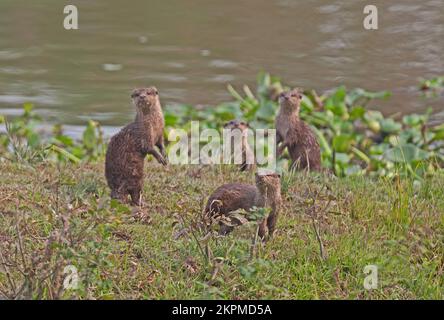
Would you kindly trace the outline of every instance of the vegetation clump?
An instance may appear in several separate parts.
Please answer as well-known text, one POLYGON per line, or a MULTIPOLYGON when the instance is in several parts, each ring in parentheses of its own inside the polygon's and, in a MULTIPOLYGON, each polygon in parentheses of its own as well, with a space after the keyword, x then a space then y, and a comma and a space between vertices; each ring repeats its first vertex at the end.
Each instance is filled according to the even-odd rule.
MULTIPOLYGON (((282 173, 280 215, 273 238, 265 246, 257 241, 257 224, 267 213, 261 208, 257 208, 256 219, 244 219, 240 226, 223 238, 203 218, 207 196, 219 186, 228 183, 253 183, 251 172, 240 172, 234 165, 194 166, 170 166, 158 171, 160 164, 149 161, 143 193, 149 201, 144 208, 151 218, 142 221, 125 205, 110 199, 104 175, 105 140, 99 122, 89 121, 80 140, 64 135, 62 125, 56 125, 48 132, 31 105, 26 104, 22 115, 12 119, 0 118, 6 130, 0 132, 0 299, 186 299, 209 298, 238 299, 443 299, 444 275, 444 125, 429 126, 430 114, 386 117, 377 111, 367 110, 370 100, 389 98, 387 92, 373 93, 360 89, 349 91, 342 87, 321 95, 312 90, 305 90, 301 106, 301 118, 312 127, 320 142, 323 167, 337 176, 324 172, 309 173, 288 171, 286 158, 277 163, 282 173), (378 284, 376 289, 366 290, 363 285, 366 275, 363 270, 368 264, 378 267, 378 284)), ((242 93, 228 87, 235 101, 202 110, 189 106, 167 107, 165 111, 165 134, 176 128, 190 129, 190 121, 199 120, 202 127, 221 129, 228 120, 242 119, 255 128, 273 128, 278 94, 287 88, 276 78, 261 73, 256 93, 244 86, 242 93)), ((438 93, 439 81, 433 81, 434 90, 438 93)), ((432 83, 422 90, 429 92, 432 83)))

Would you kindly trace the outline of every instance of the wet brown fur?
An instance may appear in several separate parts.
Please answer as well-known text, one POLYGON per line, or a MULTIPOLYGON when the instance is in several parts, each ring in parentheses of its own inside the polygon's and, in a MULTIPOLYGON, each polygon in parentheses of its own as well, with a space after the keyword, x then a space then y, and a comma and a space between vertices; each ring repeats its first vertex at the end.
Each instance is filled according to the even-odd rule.
POLYGON ((144 168, 144 160, 147 154, 153 155, 159 163, 166 165, 167 161, 163 138, 164 120, 162 111, 156 87, 141 89, 136 89, 131 96, 136 107, 137 113, 135 121, 129 124, 118 133, 111 138, 106 155, 105 170, 106 179, 111 190, 111 197, 126 203, 129 194, 131 197, 131 204, 141 206, 141 194, 143 186, 144 168), (159 147, 159 151, 155 150, 155 146, 159 147))
MULTIPOLYGON (((255 168, 254 154, 249 145, 248 140, 248 131, 250 127, 247 122, 237 120, 233 120, 228 122, 224 125, 224 129, 235 130, 240 130, 242 137, 241 136, 242 142, 241 150, 242 154, 242 163, 239 165, 240 171, 253 171, 255 168)), ((234 158, 234 145, 235 139, 233 136, 231 139, 231 152, 234 158)))
MULTIPOLYGON (((256 174, 256 186, 247 184, 233 183, 223 185, 216 189, 207 202, 205 210, 206 214, 213 217, 219 215, 223 215, 227 216, 231 212, 241 209, 248 211, 252 208, 270 207, 272 211, 268 216, 259 223, 259 237, 265 239, 268 231, 268 236, 272 237, 274 233, 277 219, 281 202, 280 177, 278 174, 272 173, 263 175, 256 174)), ((220 234, 226 234, 232 231, 233 227, 221 224, 220 234)))
POLYGON ((286 148, 287 148, 292 161, 291 168, 304 169, 315 171, 321 171, 321 160, 320 147, 316 137, 311 128, 303 121, 299 118, 300 102, 303 96, 295 89, 289 92, 285 92, 281 94, 279 99, 280 107, 275 123, 277 134, 276 147, 277 145, 277 155, 280 156, 286 148))

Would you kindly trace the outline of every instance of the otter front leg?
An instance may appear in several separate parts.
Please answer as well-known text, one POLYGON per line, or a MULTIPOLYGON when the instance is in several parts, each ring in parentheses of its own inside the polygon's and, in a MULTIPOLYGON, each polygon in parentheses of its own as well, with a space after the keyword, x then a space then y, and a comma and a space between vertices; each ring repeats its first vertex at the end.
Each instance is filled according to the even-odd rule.
POLYGON ((288 144, 285 142, 283 142, 277 149, 277 157, 280 157, 284 151, 285 149, 286 147, 287 149, 288 144))
POLYGON ((283 152, 287 146, 287 145, 284 140, 282 136, 279 132, 277 132, 276 139, 276 156, 279 157, 280 157, 283 152), (281 144, 281 146, 278 145, 281 144))
POLYGON ((259 224, 258 235, 261 240, 264 241, 266 240, 267 232, 267 220, 265 217, 259 224))
POLYGON ((127 194, 119 190, 112 190, 110 195, 111 199, 115 199, 119 201, 123 204, 127 203, 128 201, 127 194))
POLYGON ((159 149, 161 154, 168 163, 167 153, 166 155, 166 149, 164 145, 163 136, 162 136, 156 144, 156 145, 159 149))
POLYGON ((278 213, 276 212, 277 213, 272 212, 268 217, 266 220, 267 220, 268 234, 269 238, 272 238, 274 234, 275 230, 276 223, 277 221, 278 213))
POLYGON ((137 188, 129 190, 129 191, 131 198, 131 205, 136 206, 137 206, 141 207, 142 205, 141 189, 137 188))
POLYGON ((167 165, 167 161, 156 149, 152 148, 148 148, 144 150, 145 153, 150 154, 154 156, 158 162, 165 166, 167 165))

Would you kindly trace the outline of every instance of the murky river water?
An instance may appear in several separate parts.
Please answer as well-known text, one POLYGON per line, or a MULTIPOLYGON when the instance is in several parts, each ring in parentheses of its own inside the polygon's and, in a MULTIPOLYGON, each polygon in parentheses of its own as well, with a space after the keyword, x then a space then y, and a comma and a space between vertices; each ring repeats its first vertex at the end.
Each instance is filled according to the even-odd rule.
POLYGON ((159 88, 163 105, 186 103, 200 105, 212 105, 231 98, 225 89, 228 83, 239 86, 245 83, 254 86, 257 73, 263 69, 279 76, 288 84, 322 91, 343 84, 349 87, 361 87, 371 90, 391 90, 394 95, 388 102, 378 102, 372 106, 386 113, 421 111, 430 105, 435 106, 435 119, 444 119, 444 101, 442 97, 431 101, 421 99, 417 92, 418 79, 444 75, 444 0, 427 0, 371 1, 379 8, 379 31, 365 31, 362 25, 364 7, 369 1, 347 0, 324 1, 268 0, 229 0, 219 1, 197 0, 70 0, 0 0, 0 114, 15 114, 23 102, 33 102, 41 114, 51 121, 77 125, 90 118, 99 120, 106 125, 120 126, 133 117, 133 109, 129 102, 130 91, 137 86, 155 85, 159 88), (77 4, 80 15, 80 29, 76 31, 63 30, 63 7, 67 4, 77 4))

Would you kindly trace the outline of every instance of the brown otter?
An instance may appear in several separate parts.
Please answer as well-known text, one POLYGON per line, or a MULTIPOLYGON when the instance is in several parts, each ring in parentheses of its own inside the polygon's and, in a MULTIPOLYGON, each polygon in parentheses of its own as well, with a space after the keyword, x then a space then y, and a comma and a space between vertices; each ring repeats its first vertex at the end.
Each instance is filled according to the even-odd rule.
POLYGON ((249 145, 248 140, 248 131, 250 127, 247 122, 237 120, 233 120, 228 122, 224 125, 224 129, 231 130, 231 148, 230 152, 233 156, 235 160, 237 160, 235 157, 236 146, 234 145, 236 141, 235 137, 236 133, 234 130, 238 130, 238 134, 240 134, 241 141, 240 152, 241 150, 242 161, 240 165, 240 171, 247 171, 254 170, 255 166, 254 154, 249 145))
MULTIPOLYGON (((262 174, 256 173, 256 186, 248 184, 235 183, 225 184, 216 189, 207 202, 205 210, 206 215, 210 217, 227 216, 232 212, 241 209, 248 211, 254 207, 259 208, 268 207, 272 210, 270 214, 259 223, 259 237, 265 240, 267 228, 269 237, 273 236, 281 202, 281 198, 280 175, 275 173, 268 173, 262 174)), ((221 223, 220 234, 227 234, 233 230, 233 227, 221 223)))
POLYGON ((141 195, 143 184, 144 164, 144 160, 147 154, 153 155, 159 163, 166 165, 167 161, 163 138, 164 120, 157 89, 154 86, 149 88, 135 89, 131 96, 137 112, 135 121, 126 126, 118 133, 111 138, 106 155, 105 170, 106 179, 111 190, 111 197, 126 203, 128 194, 131 196, 131 204, 141 206, 141 195), (155 149, 156 145, 159 149, 160 153, 155 149))
POLYGON ((295 89, 291 91, 282 93, 279 98, 280 107, 275 121, 275 125, 277 132, 276 144, 277 148, 277 155, 280 156, 287 147, 292 161, 291 168, 305 169, 317 171, 321 171, 321 162, 320 147, 315 135, 309 126, 299 118, 300 104, 302 96, 298 90, 295 89))

